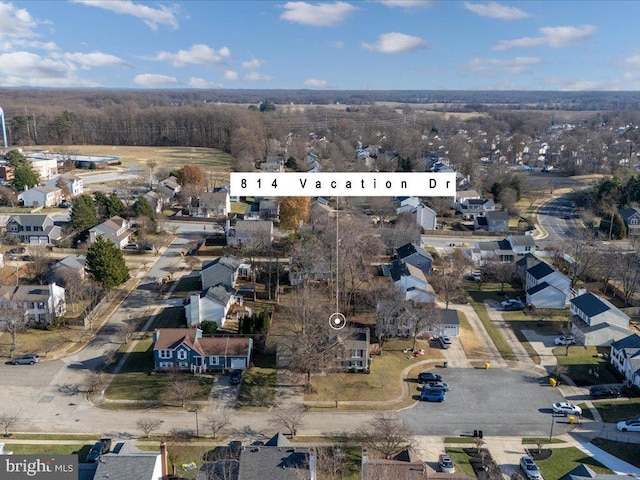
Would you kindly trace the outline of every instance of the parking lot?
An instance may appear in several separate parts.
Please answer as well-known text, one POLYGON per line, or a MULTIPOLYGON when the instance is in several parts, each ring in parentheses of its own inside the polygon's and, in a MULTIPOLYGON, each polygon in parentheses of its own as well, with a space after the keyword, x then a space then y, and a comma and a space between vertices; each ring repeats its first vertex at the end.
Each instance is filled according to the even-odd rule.
MULTIPOLYGON (((432 371, 443 376, 450 389, 446 394, 446 399, 443 403, 420 402, 414 406, 401 412, 399 416, 419 435, 461 435, 482 429, 484 435, 549 435, 552 423, 551 404, 563 400, 561 393, 556 389, 549 386, 544 377, 524 371, 500 369, 473 369, 439 368, 432 371)), ((558 416, 553 420, 554 435, 564 433, 571 428, 566 418, 558 416)), ((413 380, 409 387, 416 399, 419 393, 417 389, 420 385, 413 380)))

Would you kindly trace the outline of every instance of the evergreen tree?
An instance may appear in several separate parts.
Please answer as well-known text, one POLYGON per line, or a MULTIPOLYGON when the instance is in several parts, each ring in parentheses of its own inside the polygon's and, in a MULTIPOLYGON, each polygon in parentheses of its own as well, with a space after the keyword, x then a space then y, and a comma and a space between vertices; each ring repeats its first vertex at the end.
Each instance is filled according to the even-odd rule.
POLYGON ((104 221, 114 216, 122 216, 125 211, 125 206, 118 196, 113 192, 108 195, 108 196, 101 192, 97 192, 94 194, 95 202, 100 220, 104 221))
POLYGON ((139 197, 132 206, 133 216, 138 217, 144 216, 149 218, 153 220, 155 217, 156 212, 148 201, 144 197, 139 197))
POLYGON ((70 226, 77 232, 82 233, 97 225, 99 222, 95 206, 93 200, 89 194, 81 194, 74 200, 72 209, 70 215, 70 226))
POLYGON ((32 163, 21 153, 17 150, 10 150, 4 157, 7 162, 7 165, 13 168, 14 172, 14 177, 10 183, 16 190, 21 191, 25 190, 25 187, 30 188, 39 184, 40 180, 39 173, 34 168, 32 163))
POLYGON ((125 282, 129 279, 129 271, 122 252, 113 242, 105 240, 101 237, 98 237, 97 241, 88 249, 86 259, 86 269, 91 278, 107 289, 111 289, 125 282))

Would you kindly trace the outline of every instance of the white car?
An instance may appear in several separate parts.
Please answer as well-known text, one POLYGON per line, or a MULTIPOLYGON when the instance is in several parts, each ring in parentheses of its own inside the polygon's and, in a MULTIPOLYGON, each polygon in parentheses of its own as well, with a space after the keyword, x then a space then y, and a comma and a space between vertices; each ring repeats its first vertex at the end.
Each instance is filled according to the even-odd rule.
POLYGON ((575 337, 571 336, 561 336, 554 339, 555 346, 556 345, 572 345, 576 343, 575 337))
POLYGON ((567 415, 575 415, 582 416, 582 409, 579 407, 569 402, 559 402, 552 405, 553 413, 561 413, 567 415))
POLYGON ((636 419, 638 420, 632 420, 622 421, 617 423, 617 428, 619 431, 626 432, 640 432, 640 419, 636 419))

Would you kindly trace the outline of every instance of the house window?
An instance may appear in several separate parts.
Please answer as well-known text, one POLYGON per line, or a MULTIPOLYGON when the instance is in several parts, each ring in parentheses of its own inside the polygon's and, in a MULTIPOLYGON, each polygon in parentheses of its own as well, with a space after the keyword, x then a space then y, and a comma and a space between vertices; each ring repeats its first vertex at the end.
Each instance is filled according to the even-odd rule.
POLYGON ((525 246, 525 251, 528 252, 532 249, 531 248, 530 246, 525 246))
POLYGON ((179 367, 183 368, 187 368, 189 366, 188 362, 179 362, 179 367))
POLYGON ((361 361, 353 361, 355 362, 350 362, 350 366, 359 368, 363 367, 363 362, 361 361))
POLYGON ((212 366, 218 365, 218 357, 216 356, 210 356, 209 359, 209 364, 212 366))
POLYGON ((364 350, 360 349, 355 349, 353 353, 353 358, 362 358, 364 354, 364 350))
POLYGON ((180 350, 177 352, 177 356, 178 360, 186 360, 187 356, 187 351, 185 350, 180 350))
POLYGON ((638 223, 638 219, 637 218, 633 218, 630 220, 630 224, 635 225, 638 223))
POLYGON ((173 362, 159 362, 159 368, 166 368, 171 367, 173 366, 173 362))
POLYGON ((30 226, 26 226, 25 229, 25 231, 31 231, 32 229, 32 227, 30 226))
POLYGON ((163 350, 159 350, 159 358, 162 359, 168 359, 172 358, 172 351, 169 349, 161 349, 163 350))

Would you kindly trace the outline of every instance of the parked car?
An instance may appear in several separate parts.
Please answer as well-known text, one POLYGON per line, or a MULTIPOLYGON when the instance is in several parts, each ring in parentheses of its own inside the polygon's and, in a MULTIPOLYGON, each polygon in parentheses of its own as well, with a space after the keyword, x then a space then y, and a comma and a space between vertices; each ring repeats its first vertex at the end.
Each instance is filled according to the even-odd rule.
POLYGON ((582 416, 582 409, 579 407, 569 402, 557 402, 559 403, 554 403, 552 407, 553 413, 561 413, 567 415, 577 415, 582 416))
POLYGON ((27 364, 32 365, 39 362, 39 358, 37 355, 33 354, 27 354, 20 357, 13 359, 11 363, 14 365, 22 365, 27 364))
POLYGON ((441 402, 445 400, 445 394, 444 390, 439 390, 429 389, 427 390, 422 390, 420 395, 420 399, 424 401, 435 402, 441 402))
POLYGON ((428 382, 420 389, 425 390, 438 390, 449 391, 449 388, 447 383, 440 381, 436 381, 432 382, 428 382))
POLYGON ((110 438, 102 438, 99 442, 95 443, 87 456, 86 463, 96 463, 101 455, 108 453, 111 449, 112 441, 110 438))
POLYGON ((520 467, 524 474, 527 480, 542 479, 540 472, 537 466, 532 458, 528 456, 522 456, 520 462, 520 467))
POLYGON ((504 307, 511 305, 516 305, 523 306, 523 302, 518 299, 509 299, 501 302, 501 306, 504 307))
POLYGON ((635 420, 631 420, 623 421, 617 423, 617 429, 622 432, 640 432, 640 418, 635 420))
POLYGON ((606 386, 602 385, 598 385, 591 388, 589 392, 591 397, 596 399, 601 398, 616 398, 621 396, 621 393, 619 389, 615 387, 606 386))
POLYGON ((442 381, 442 376, 438 375, 431 372, 425 371, 418 374, 418 382, 421 383, 426 383, 434 381, 442 381))
POLYGON ((441 336, 440 338, 439 336, 439 341, 441 348, 446 349, 450 348, 452 343, 450 337, 446 336, 441 336))
POLYGON ((229 375, 230 383, 230 384, 235 385, 240 384, 241 382, 243 370, 237 369, 230 371, 230 377, 229 375))
POLYGON ((569 335, 567 336, 561 336, 554 339, 555 346, 556 345, 571 345, 576 343, 576 341, 574 337, 569 335))
POLYGON ((438 464, 441 472, 446 473, 451 473, 449 474, 455 473, 455 467, 453 462, 449 456, 444 454, 440 454, 438 464))

